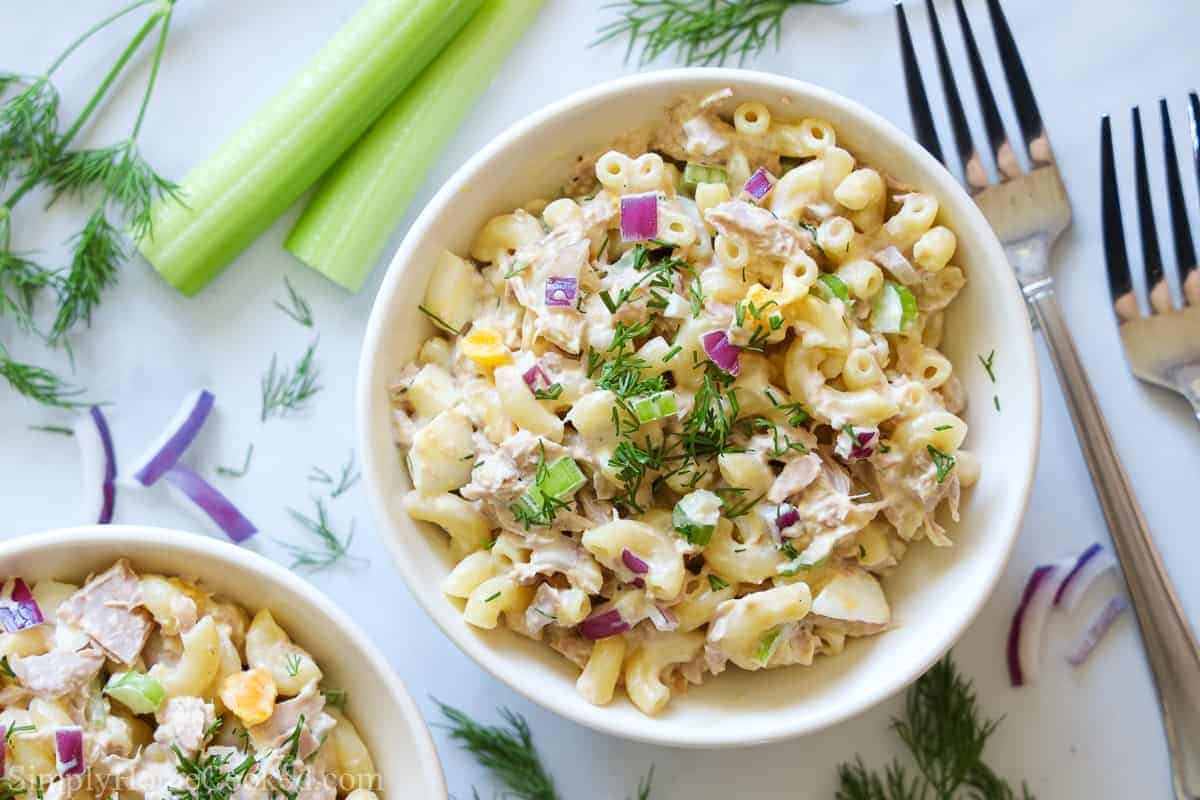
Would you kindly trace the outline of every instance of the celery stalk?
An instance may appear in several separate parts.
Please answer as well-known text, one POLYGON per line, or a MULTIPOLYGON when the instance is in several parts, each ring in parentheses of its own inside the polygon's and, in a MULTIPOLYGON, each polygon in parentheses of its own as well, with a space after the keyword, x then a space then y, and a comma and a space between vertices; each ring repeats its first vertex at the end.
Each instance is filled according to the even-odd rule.
POLYGON ((286 241, 286 248, 304 262, 352 292, 359 289, 377 261, 427 171, 475 101, 489 85, 503 61, 538 12, 543 0, 489 0, 435 61, 325 177, 286 241))
POLYGON ((319 178, 421 72, 479 8, 483 0, 369 0, 288 84, 205 162, 194 168, 182 181, 183 204, 167 199, 153 207, 153 234, 139 244, 140 251, 171 285, 190 296, 201 289, 319 178))

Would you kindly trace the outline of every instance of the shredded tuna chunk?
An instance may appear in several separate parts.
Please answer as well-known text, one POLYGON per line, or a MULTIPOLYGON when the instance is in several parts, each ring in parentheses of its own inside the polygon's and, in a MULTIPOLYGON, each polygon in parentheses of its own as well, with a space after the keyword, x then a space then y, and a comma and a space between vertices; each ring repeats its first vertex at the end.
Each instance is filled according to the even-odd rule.
POLYGON ((300 724, 300 733, 297 748, 297 758, 303 760, 317 750, 321 743, 314 730, 331 727, 332 718, 323 713, 325 700, 313 680, 296 697, 276 705, 273 715, 265 722, 246 728, 256 752, 263 752, 278 749, 293 736, 300 724))
POLYGON ((154 733, 155 741, 168 746, 174 745, 187 755, 193 756, 202 749, 207 733, 215 722, 215 713, 213 704, 198 697, 183 696, 169 698, 155 715, 158 725, 154 733))
POLYGON ((46 654, 23 657, 13 657, 9 659, 10 667, 22 685, 35 695, 50 698, 58 698, 81 691, 97 674, 105 662, 105 656, 91 648, 80 651, 56 650, 46 654))
POLYGON ((774 503, 780 503, 808 487, 819 476, 821 469, 821 458, 816 454, 811 452, 801 457, 790 461, 778 475, 772 485, 767 496, 768 501, 774 503))
POLYGON ((893 245, 873 253, 872 260, 903 284, 910 287, 919 284, 921 280, 919 274, 906 257, 893 245))
POLYGON ((706 220, 723 234, 736 236, 742 240, 756 253, 785 261, 794 257, 797 253, 815 250, 812 236, 789 222, 776 216, 767 210, 743 201, 734 200, 720 204, 705 211, 706 220))
POLYGON ((106 572, 94 578, 60 605, 57 614, 59 621, 81 628, 110 658, 123 664, 132 664, 144 646, 152 628, 152 620, 148 612, 141 608, 141 596, 139 580, 126 560, 121 560, 106 572))

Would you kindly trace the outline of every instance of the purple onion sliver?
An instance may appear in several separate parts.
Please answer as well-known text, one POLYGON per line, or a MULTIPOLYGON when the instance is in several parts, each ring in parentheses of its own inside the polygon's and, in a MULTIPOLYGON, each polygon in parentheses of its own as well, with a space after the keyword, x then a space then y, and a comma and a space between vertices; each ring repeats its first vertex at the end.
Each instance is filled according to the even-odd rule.
POLYGON ((235 543, 241 543, 257 532, 257 528, 222 494, 214 487, 184 464, 178 463, 165 474, 165 479, 196 507, 207 516, 235 543))
POLYGON ((744 185, 744 190, 757 201, 761 201, 770 193, 774 186, 772 179, 771 173, 761 166, 751 176, 744 185))
POLYGON ((630 582, 633 586, 639 589, 645 589, 645 582, 643 578, 639 577, 634 577, 630 582))
POLYGON ((658 237, 658 198, 655 193, 622 197, 620 207, 620 225, 622 241, 627 242, 648 240, 658 237))
POLYGON ((201 389, 188 394, 178 410, 159 436, 135 463, 134 478, 144 486, 152 486, 178 462, 202 428, 213 407, 215 398, 209 391, 201 389))
POLYGON ((740 348, 730 343, 727 333, 723 330, 715 330, 704 334, 701 338, 704 349, 710 360, 714 363, 723 371, 736 377, 740 371, 740 348))
POLYGON ((550 277, 546 279, 545 290, 545 304, 549 306, 570 307, 575 303, 578 286, 578 279, 574 277, 550 277))
POLYGON ((1080 667, 1087 661, 1100 642, 1128 607, 1128 603, 1124 597, 1118 594, 1112 597, 1088 626, 1080 640, 1068 655, 1066 660, 1074 667, 1080 667))
POLYGON ((578 624, 579 633, 586 639, 596 640, 620 634, 629 630, 631 626, 622 618, 618 608, 611 608, 605 611, 594 614, 578 624))
POLYGON ((1093 543, 1080 554, 1069 572, 1059 587, 1055 595, 1053 605, 1057 607, 1061 606, 1065 595, 1070 587, 1074 585, 1076 578, 1084 567, 1102 551, 1100 543, 1093 543))
POLYGON ((77 726, 56 728, 55 732, 56 766, 60 776, 82 775, 85 770, 82 728, 77 726))
POLYGON ((523 374, 523 378, 526 384, 532 390, 539 388, 539 384, 549 386, 550 382, 546 373, 543 369, 540 364, 536 363, 523 374))
POLYGON ((649 572, 649 565, 635 554, 627 548, 624 548, 621 555, 624 565, 635 574, 643 575, 649 572))
POLYGON ((794 506, 788 503, 784 503, 777 506, 776 521, 776 525, 780 534, 784 530, 798 522, 800 518, 798 509, 794 506))
POLYGON ((115 508, 115 481, 117 469, 111 433, 104 414, 98 406, 93 406, 76 419, 73 429, 80 454, 80 462, 83 481, 84 511, 83 518, 90 523, 106 524, 111 523, 115 508))
POLYGON ((29 588, 22 578, 14 578, 11 582, 11 590, 5 592, 0 601, 0 624, 7 633, 14 633, 39 626, 44 623, 44 617, 29 588))
POLYGON ((1036 675, 1041 634, 1047 616, 1050 610, 1055 588, 1055 579, 1058 569, 1053 565, 1041 565, 1034 570, 1025 587, 1020 601, 1011 622, 1006 648, 1006 654, 1011 686, 1018 687, 1032 681, 1036 675))

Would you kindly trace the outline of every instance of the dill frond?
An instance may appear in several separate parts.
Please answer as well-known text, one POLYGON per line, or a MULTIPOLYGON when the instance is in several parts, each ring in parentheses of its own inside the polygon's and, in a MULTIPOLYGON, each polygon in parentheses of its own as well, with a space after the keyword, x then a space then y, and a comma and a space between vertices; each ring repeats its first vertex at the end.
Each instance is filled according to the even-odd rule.
POLYGON ((319 340, 315 340, 309 346, 299 362, 292 368, 279 369, 277 355, 273 355, 268 372, 261 379, 261 421, 265 421, 274 416, 282 417, 291 412, 302 410, 309 399, 322 389, 319 383, 319 368, 312 361, 319 340))
POLYGON ((59 95, 54 86, 44 77, 30 79, 11 73, 4 73, 2 91, 14 85, 25 85, 22 90, 0 106, 0 187, 13 179, 21 179, 40 172, 52 161, 58 144, 58 121, 59 95))
POLYGON ((604 7, 616 12, 617 18, 600 28, 594 45, 620 38, 628 38, 626 61, 640 45, 639 65, 643 66, 670 50, 675 49, 678 60, 687 65, 720 65, 735 57, 740 65, 773 42, 779 48, 783 15, 792 7, 800 5, 834 5, 844 0, 619 0, 604 7))
POLYGON ((527 720, 506 708, 499 709, 505 726, 489 726, 480 724, 459 710, 435 700, 448 723, 445 727, 450 737, 466 750, 499 781, 507 791, 507 796, 521 800, 562 800, 534 745, 527 720))
POLYGON ((73 240, 71 264, 59 288, 59 307, 50 332, 50 340, 57 343, 80 322, 90 324, 92 311, 100 302, 102 292, 116 283, 118 265, 125 259, 125 251, 118 231, 109 220, 102 205, 92 213, 83 229, 73 240))
POLYGON ((314 318, 308 302, 295 289, 288 278, 284 275, 284 281, 289 297, 289 305, 285 305, 275 300, 274 305, 298 323, 311 329, 314 325, 314 318))
POLYGON ((16 361, 10 358, 7 350, 0 344, 0 376, 19 394, 44 405, 68 409, 80 408, 90 404, 79 398, 84 389, 70 385, 54 372, 44 368, 16 361))
POLYGON ((315 510, 315 518, 307 516, 294 509, 288 509, 290 516, 315 538, 316 544, 312 546, 300 545, 281 541, 279 542, 293 559, 290 568, 314 571, 323 570, 345 559, 355 560, 349 554, 349 549, 354 537, 354 524, 352 520, 348 534, 343 538, 338 536, 331 527, 324 501, 319 498, 313 498, 315 510))
POLYGON ((324 484, 330 486, 329 496, 336 499, 355 485, 361 477, 361 473, 356 469, 354 452, 351 451, 347 462, 341 469, 336 479, 332 474, 316 466, 312 467, 308 477, 308 481, 324 484))

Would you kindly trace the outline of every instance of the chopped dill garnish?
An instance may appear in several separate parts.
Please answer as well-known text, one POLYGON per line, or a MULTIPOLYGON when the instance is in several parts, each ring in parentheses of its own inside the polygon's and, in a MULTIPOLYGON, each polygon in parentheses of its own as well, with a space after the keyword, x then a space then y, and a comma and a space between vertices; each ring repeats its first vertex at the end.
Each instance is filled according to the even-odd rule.
POLYGON ((288 675, 292 677, 298 676, 301 666, 301 657, 297 654, 288 654, 285 659, 285 669, 288 675))
POLYGON ((493 594, 486 598, 485 597, 485 602, 489 603, 496 599, 500 597, 501 593, 502 592, 498 591, 493 594))
POLYGON ((355 560, 348 552, 354 537, 354 524, 352 520, 348 534, 344 538, 340 537, 331 529, 323 499, 313 497, 312 500, 315 506, 316 518, 309 517, 294 509, 287 509, 291 517, 316 539, 316 544, 312 546, 299 545, 282 541, 278 542, 292 558, 291 569, 303 568, 312 571, 317 571, 330 567, 344 559, 355 560))
POLYGON ((328 706, 332 707, 344 712, 349 699, 347 690, 339 688, 322 689, 322 693, 328 706))
MULTIPOLYGON (((356 469, 354 452, 351 451, 347 462, 341 469, 337 478, 319 467, 313 466, 310 471, 308 481, 324 484, 330 486, 329 496, 336 499, 347 491, 361 479, 361 473, 356 469)), ((468 454, 463 460, 474 458, 474 454, 468 454)))
POLYGON ((661 358, 662 362, 666 363, 670 361, 681 351, 682 347, 679 345, 675 345, 661 358))
POLYGON ((177 759, 176 769, 179 775, 186 778, 183 788, 170 787, 170 793, 173 800, 228 800, 235 795, 247 776, 259 764, 253 755, 245 754, 235 763, 230 763, 235 755, 231 753, 215 754, 189 759, 179 748, 176 743, 170 745, 177 759))
POLYGON ((218 466, 215 471, 221 475, 229 477, 238 478, 242 477, 246 475, 250 466, 254 450, 254 445, 250 442, 246 452, 243 464, 240 468, 236 468, 224 466, 218 466))
POLYGON ((1001 407, 1000 400, 998 395, 994 395, 993 399, 995 408, 998 413, 1001 412, 1001 407))
POLYGON ((951 455, 928 443, 926 448, 931 460, 936 468, 936 479, 939 484, 943 482, 955 465, 955 458, 951 455))
POLYGON ((462 331, 450 325, 423 305, 418 305, 418 310, 427 316, 434 324, 450 333, 457 335, 461 335, 462 331))
POLYGON ((935 426, 933 430, 938 431, 949 430, 952 426, 944 424, 944 425, 935 426))
POLYGON ((27 427, 30 430, 63 435, 70 437, 74 436, 73 429, 65 426, 45 425, 32 425, 27 427))
POLYGON ((533 392, 536 399, 543 399, 556 400, 562 395, 563 389, 562 384, 556 382, 543 389, 538 389, 533 392))
POLYGON ((987 372, 988 376, 992 383, 996 383, 996 379, 994 371, 994 360, 997 352, 993 349, 986 358, 984 356, 977 354, 977 358, 987 372))
POLYGON ((503 280, 508 280, 524 271, 530 267, 532 263, 526 262, 516 262, 503 276, 503 280))
POLYGON ((0 675, 6 677, 15 679, 16 675, 9 663, 8 656, 7 654, 0 657, 0 675))
POLYGON ((319 383, 319 368, 312 362, 318 342, 314 340, 309 346, 299 362, 292 368, 279 369, 277 355, 273 355, 268 372, 261 379, 261 421, 265 421, 274 416, 282 417, 291 412, 302 410, 313 396, 322 389, 319 383))
POLYGON ((726 518, 731 520, 749 513, 765 496, 765 491, 752 499, 741 499, 748 489, 736 487, 727 487, 714 490, 720 496, 722 504, 722 513, 726 518), (730 498, 739 498, 735 503, 730 498))
POLYGON ((716 592, 728 587, 730 584, 725 580, 714 574, 709 574, 708 579, 712 591, 716 592))
POLYGON ((274 305, 298 323, 306 327, 313 328, 314 320, 311 309, 308 303, 293 286, 285 274, 284 281, 289 296, 288 300, 289 306, 274 300, 274 305))

